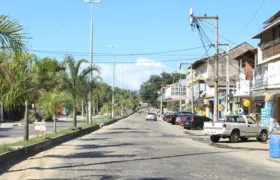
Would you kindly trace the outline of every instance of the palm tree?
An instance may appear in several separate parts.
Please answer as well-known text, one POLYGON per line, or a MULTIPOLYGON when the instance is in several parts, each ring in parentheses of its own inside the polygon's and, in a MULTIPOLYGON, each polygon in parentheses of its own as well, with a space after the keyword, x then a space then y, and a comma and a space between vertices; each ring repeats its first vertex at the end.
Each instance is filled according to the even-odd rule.
POLYGON ((25 40, 27 38, 23 32, 23 27, 16 21, 11 19, 7 16, 3 15, 0 15, 0 38, 1 48, 6 49, 6 48, 11 49, 16 53, 20 53, 24 50, 26 49, 25 40))
POLYGON ((57 132, 56 119, 56 114, 59 107, 59 106, 65 102, 70 100, 69 96, 66 93, 54 91, 52 92, 45 92, 39 99, 39 105, 44 111, 44 112, 47 116, 48 117, 53 116, 54 127, 53 132, 55 133, 57 132))
POLYGON ((85 60, 80 60, 76 62, 75 61, 73 57, 69 56, 67 56, 64 61, 63 63, 65 66, 66 70, 63 76, 62 83, 63 81, 62 87, 66 92, 67 90, 70 94, 71 92, 73 103, 72 101, 73 113, 73 127, 77 127, 76 110, 77 102, 77 98, 78 98, 82 88, 83 88, 83 81, 87 75, 88 75, 92 72, 95 71, 99 73, 101 71, 100 70, 99 66, 95 65, 91 66, 93 67, 88 67, 84 69, 79 73, 81 69, 81 65, 87 61, 85 60))
POLYGON ((12 62, 7 65, 9 72, 14 72, 10 74, 9 79, 10 83, 3 83, 0 89, 1 99, 0 99, 3 104, 4 108, 7 110, 15 109, 20 107, 25 106, 25 130, 24 139, 28 141, 28 126, 29 122, 28 115, 28 103, 32 102, 35 99, 39 96, 39 92, 34 85, 33 77, 34 77, 32 66, 30 66, 31 62, 34 62, 36 58, 34 55, 28 54, 19 54, 21 55, 12 56, 10 60, 12 62))
MULTIPOLYGON (((85 102, 87 102, 93 98, 91 97, 96 97, 98 93, 96 90, 99 89, 100 85, 100 84, 102 81, 101 77, 99 76, 95 76, 97 77, 93 77, 91 81, 90 80, 88 77, 86 77, 83 79, 81 79, 81 83, 80 87, 81 87, 79 91, 79 96, 82 101, 82 103, 85 102)), ((85 112, 87 112, 86 116, 87 120, 87 122, 89 122, 88 115, 88 111, 85 112)), ((83 109, 83 104, 82 107, 83 109)))

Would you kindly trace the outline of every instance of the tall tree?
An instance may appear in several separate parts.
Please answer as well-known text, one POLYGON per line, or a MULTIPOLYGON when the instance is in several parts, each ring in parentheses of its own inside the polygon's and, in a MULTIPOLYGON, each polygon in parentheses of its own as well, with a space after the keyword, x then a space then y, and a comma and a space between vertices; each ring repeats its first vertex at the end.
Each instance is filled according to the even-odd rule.
POLYGON ((68 94, 62 92, 54 91, 52 92, 45 92, 39 99, 39 105, 44 111, 44 112, 47 116, 48 117, 52 116, 53 118, 54 125, 53 132, 55 133, 57 132, 56 119, 56 114, 59 107, 59 106, 67 101, 70 101, 71 99, 68 95, 68 94))
POLYGON ((81 90, 82 86, 82 83, 85 77, 94 71, 98 73, 100 72, 100 70, 99 66, 95 65, 91 66, 93 67, 88 67, 82 70, 81 67, 82 63, 86 63, 86 60, 80 60, 76 62, 75 61, 73 57, 69 56, 67 56, 64 60, 63 64, 65 65, 66 70, 63 76, 62 83, 63 81, 62 87, 66 92, 67 90, 70 94, 71 92, 73 103, 72 101, 73 113, 73 127, 77 127, 76 109, 77 107, 77 99, 81 90))
POLYGON ((6 48, 11 49, 16 53, 20 53, 24 50, 26 49, 26 44, 25 40, 27 39, 24 32, 23 31, 23 27, 15 20, 13 20, 9 17, 4 15, 0 15, 0 38, 1 48, 6 49, 6 48))

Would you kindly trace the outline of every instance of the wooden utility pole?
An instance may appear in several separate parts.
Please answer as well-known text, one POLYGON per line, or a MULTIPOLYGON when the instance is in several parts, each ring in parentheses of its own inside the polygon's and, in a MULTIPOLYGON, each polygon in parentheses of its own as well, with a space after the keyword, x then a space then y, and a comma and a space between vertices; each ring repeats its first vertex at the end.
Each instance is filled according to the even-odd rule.
POLYGON ((190 19, 190 23, 193 24, 196 20, 203 19, 215 19, 216 21, 215 30, 216 28, 216 40, 215 45, 216 53, 216 57, 214 65, 214 121, 218 121, 219 117, 218 116, 218 100, 219 102, 218 95, 218 70, 219 52, 219 33, 218 29, 219 25, 218 23, 219 17, 217 16, 207 16, 206 14, 203 16, 194 16, 193 13, 193 9, 190 9, 190 15, 191 15, 190 19))

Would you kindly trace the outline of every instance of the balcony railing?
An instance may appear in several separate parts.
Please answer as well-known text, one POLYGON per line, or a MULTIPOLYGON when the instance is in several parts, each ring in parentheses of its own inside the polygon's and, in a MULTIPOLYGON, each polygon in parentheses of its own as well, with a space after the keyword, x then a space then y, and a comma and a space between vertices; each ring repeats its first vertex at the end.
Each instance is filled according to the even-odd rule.
POLYGON ((260 48, 262 49, 262 56, 263 60, 265 60, 272 57, 280 54, 280 38, 278 38, 274 40, 267 43, 264 43, 260 44, 260 48))

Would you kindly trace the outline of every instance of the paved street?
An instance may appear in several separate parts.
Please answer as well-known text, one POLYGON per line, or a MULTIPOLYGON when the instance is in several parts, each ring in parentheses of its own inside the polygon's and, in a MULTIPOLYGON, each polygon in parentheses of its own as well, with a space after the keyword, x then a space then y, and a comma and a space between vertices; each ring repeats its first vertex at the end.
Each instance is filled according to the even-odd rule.
MULTIPOLYGON (((24 126, 22 125, 18 126, 4 127, 0 127, 0 145, 3 144, 10 142, 14 139, 17 141, 22 139, 23 138, 24 130, 24 126)), ((73 121, 72 123, 72 119, 68 119, 70 120, 57 120, 57 129, 59 130, 68 129, 66 128, 72 127, 73 121)), ((47 132, 52 132, 53 130, 53 122, 47 122, 46 129, 47 127, 47 132)), ((29 133, 31 137, 34 136, 35 136, 34 131, 34 124, 30 124, 29 127, 29 133)), ((78 126, 86 123, 86 120, 79 119, 77 122, 78 126)), ((94 119, 93 120, 97 121, 102 119, 102 116, 96 116, 92 118, 94 119)))
POLYGON ((212 147, 206 144, 191 140, 182 128, 177 126, 173 126, 161 120, 154 122, 150 121, 146 122, 143 115, 136 114, 126 119, 88 135, 72 141, 63 144, 47 151, 40 153, 14 166, 6 173, 1 176, 0 179, 70 179, 138 179, 142 180, 151 179, 157 180, 178 179, 223 179, 245 179, 250 179, 259 180, 267 179, 271 180, 276 179, 280 179, 279 174, 280 164, 268 161, 262 159, 258 159, 258 153, 263 153, 260 151, 223 149, 212 147))

